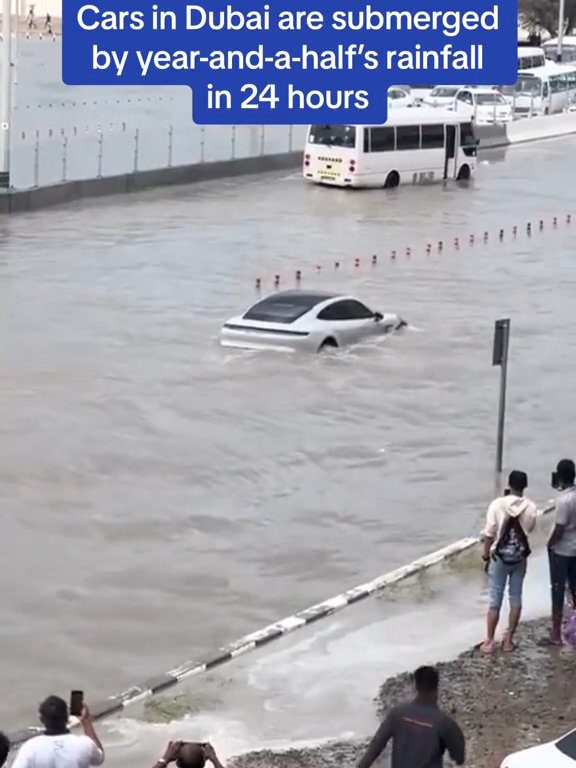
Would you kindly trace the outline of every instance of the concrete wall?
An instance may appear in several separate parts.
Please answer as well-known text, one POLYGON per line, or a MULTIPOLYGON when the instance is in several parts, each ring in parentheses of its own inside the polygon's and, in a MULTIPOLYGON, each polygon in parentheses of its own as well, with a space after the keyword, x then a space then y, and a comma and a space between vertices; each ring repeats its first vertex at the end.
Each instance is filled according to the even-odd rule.
POLYGON ((74 181, 26 190, 0 191, 0 214, 4 214, 36 210, 83 199, 135 192, 158 187, 180 185, 243 175, 255 174, 270 171, 297 168, 302 156, 301 151, 272 155, 167 168, 120 175, 105 178, 74 181))

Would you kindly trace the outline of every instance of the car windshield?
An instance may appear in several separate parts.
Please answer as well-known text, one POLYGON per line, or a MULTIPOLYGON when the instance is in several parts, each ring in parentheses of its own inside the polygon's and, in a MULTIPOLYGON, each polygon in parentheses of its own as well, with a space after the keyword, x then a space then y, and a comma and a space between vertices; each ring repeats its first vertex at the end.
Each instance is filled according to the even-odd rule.
POLYGON ((576 760, 576 729, 559 740, 555 745, 557 749, 565 755, 573 760, 576 760))
POLYGON ((318 144, 332 146, 339 146, 353 148, 355 147, 356 130, 355 126, 343 125, 315 125, 310 127, 309 142, 312 144, 318 144))
POLYGON ((447 98, 449 97, 451 98, 455 96, 459 89, 460 88, 441 87, 437 87, 432 90, 431 95, 433 97, 447 98))
POLYGON ((262 300, 255 305, 245 313, 244 319, 266 322, 281 323, 292 323, 319 303, 329 297, 312 294, 278 294, 262 300))
POLYGON ((476 94, 476 100, 477 104, 482 106, 485 105, 501 104, 505 103, 505 100, 500 93, 495 92, 493 93, 480 93, 476 94))

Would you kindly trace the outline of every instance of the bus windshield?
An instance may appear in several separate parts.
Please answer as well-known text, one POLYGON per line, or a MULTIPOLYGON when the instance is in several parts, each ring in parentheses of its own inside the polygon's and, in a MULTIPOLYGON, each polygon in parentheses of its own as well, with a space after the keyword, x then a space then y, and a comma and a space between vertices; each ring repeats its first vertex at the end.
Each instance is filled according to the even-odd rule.
POLYGON ((495 92, 493 93, 480 93, 476 95, 476 101, 478 105, 483 105, 500 104, 505 102, 505 100, 500 93, 495 92))
POLYGON ((315 125, 310 127, 309 139, 309 143, 330 146, 335 146, 355 148, 356 130, 355 126, 331 125, 315 125))
POLYGON ((533 76, 521 76, 518 80, 515 87, 516 93, 520 93, 538 96, 540 95, 542 88, 542 83, 541 79, 533 76))

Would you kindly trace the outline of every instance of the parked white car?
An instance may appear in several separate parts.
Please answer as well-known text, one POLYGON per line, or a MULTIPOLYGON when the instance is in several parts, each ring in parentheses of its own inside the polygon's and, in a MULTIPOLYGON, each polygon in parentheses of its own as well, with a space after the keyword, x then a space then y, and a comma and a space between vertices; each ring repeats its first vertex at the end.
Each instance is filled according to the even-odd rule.
POLYGON ((457 86, 443 85, 441 86, 435 86, 424 99, 424 104, 429 106, 436 107, 449 108, 453 107, 455 98, 462 86, 457 86))
POLYGON ((573 730, 556 741, 514 753, 505 758, 500 768, 576 768, 576 730, 573 730))
POLYGON ((414 106, 414 100, 409 91, 399 87, 392 87, 388 89, 388 102, 390 107, 395 107, 399 106, 406 107, 414 106))
POLYGON ((241 316, 235 317, 225 323, 220 333, 220 342, 223 346, 250 349, 270 349, 280 351, 302 351, 317 352, 329 348, 335 348, 356 343, 400 329, 408 324, 397 315, 374 312, 361 302, 350 296, 315 291, 293 290, 273 294, 256 303, 241 316))
POLYGON ((491 88, 462 88, 457 92, 454 102, 454 109, 459 112, 470 115, 471 119, 477 124, 499 124, 511 122, 513 118, 513 107, 510 101, 503 96, 499 91, 491 88))

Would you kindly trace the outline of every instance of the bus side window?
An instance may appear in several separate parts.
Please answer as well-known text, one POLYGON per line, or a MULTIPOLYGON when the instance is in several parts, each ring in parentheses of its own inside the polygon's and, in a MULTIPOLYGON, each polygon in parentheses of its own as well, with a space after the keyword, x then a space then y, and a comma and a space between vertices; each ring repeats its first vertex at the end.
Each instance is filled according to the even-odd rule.
POLYGON ((363 149, 364 153, 370 153, 371 149, 370 148, 370 131, 368 128, 364 128, 363 131, 363 149))
POLYGON ((443 148, 445 139, 444 134, 444 124, 433 124, 431 125, 422 125, 422 149, 431 148, 443 148))
POLYGON ((371 152, 375 152, 394 151, 395 147, 395 132, 393 127, 378 127, 370 129, 371 139, 370 137, 371 152))

